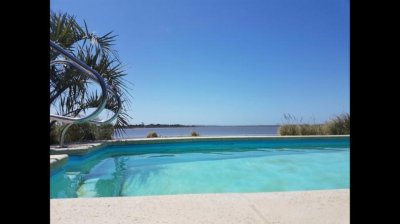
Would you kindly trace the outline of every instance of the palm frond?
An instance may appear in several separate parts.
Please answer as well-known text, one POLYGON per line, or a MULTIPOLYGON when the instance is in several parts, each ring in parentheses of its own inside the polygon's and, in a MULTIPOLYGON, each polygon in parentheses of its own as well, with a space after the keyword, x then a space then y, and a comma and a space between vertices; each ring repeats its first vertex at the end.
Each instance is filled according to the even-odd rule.
MULTIPOLYGON (((117 35, 113 35, 112 31, 102 35, 96 35, 90 31, 86 22, 81 27, 74 17, 66 13, 56 13, 51 10, 50 21, 50 39, 55 42, 98 72, 105 80, 108 86, 116 92, 121 98, 123 102, 121 111, 116 120, 115 124, 116 132, 121 133, 128 124, 130 117, 127 111, 130 105, 129 82, 123 78, 126 76, 124 67, 119 59, 117 51, 113 48, 117 35)), ((89 108, 97 107, 99 104, 99 94, 88 87, 89 81, 88 77, 69 65, 56 65, 51 67, 50 72, 50 105, 58 104, 59 112, 67 116, 71 115, 75 116, 85 111, 89 108)), ((116 98, 110 97, 107 102, 106 109, 116 112, 118 108, 116 98)), ((50 60, 55 60, 59 55, 55 52, 51 51, 50 60)))

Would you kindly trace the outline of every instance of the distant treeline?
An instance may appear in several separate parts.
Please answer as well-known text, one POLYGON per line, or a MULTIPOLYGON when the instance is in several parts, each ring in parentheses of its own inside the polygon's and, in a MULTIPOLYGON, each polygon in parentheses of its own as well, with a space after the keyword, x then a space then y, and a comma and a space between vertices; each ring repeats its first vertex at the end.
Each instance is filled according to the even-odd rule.
POLYGON ((173 124, 146 124, 148 125, 142 124, 131 124, 133 125, 128 125, 127 128, 153 128, 170 127, 195 127, 195 125, 189 125, 173 124))

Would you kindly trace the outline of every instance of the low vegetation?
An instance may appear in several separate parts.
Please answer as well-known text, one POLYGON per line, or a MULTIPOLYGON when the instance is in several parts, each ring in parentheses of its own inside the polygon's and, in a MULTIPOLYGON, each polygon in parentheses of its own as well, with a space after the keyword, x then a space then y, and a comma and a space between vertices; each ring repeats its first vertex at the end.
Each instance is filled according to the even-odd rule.
POLYGON ((347 114, 342 114, 337 116, 333 119, 327 122, 325 125, 326 132, 332 135, 339 135, 346 134, 350 134, 350 116, 347 112, 347 114))
POLYGON ((149 134, 148 132, 147 138, 157 138, 158 136, 159 135, 155 132, 150 132, 149 134))
POLYGON ((283 135, 345 135, 350 134, 350 114, 344 113, 334 117, 334 118, 328 121, 323 124, 314 124, 316 123, 310 124, 304 123, 302 118, 299 119, 292 115, 288 114, 284 114, 284 124, 280 126, 278 130, 278 134, 283 135))
MULTIPOLYGON (((108 140, 112 139, 112 137, 114 130, 114 125, 110 124, 98 126, 93 124, 85 123, 82 124, 75 124, 71 126, 65 136, 65 142, 81 142, 99 140, 108 140)), ((65 125, 56 125, 51 126, 50 133, 50 144, 59 144, 61 132, 65 125)))
POLYGON ((192 131, 191 134, 191 136, 196 137, 196 136, 200 136, 200 134, 198 132, 194 131, 192 131))
POLYGON ((279 129, 279 134, 282 135, 323 135, 325 134, 324 130, 324 126, 319 124, 309 125, 311 124, 284 124, 286 125, 282 125, 279 129))

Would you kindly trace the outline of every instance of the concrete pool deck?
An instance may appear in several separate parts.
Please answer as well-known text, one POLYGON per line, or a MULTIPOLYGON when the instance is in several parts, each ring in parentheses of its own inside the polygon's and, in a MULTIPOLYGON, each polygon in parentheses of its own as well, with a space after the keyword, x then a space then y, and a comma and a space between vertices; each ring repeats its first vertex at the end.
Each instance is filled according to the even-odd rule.
POLYGON ((158 223, 169 224, 184 224, 191 223, 195 224, 206 223, 224 224, 228 223, 281 224, 295 223, 300 224, 343 224, 350 223, 350 189, 339 189, 335 190, 324 190, 281 192, 211 194, 173 195, 157 196, 118 197, 98 198, 50 199, 50 223, 55 224, 126 224, 139 223, 154 224, 158 223))

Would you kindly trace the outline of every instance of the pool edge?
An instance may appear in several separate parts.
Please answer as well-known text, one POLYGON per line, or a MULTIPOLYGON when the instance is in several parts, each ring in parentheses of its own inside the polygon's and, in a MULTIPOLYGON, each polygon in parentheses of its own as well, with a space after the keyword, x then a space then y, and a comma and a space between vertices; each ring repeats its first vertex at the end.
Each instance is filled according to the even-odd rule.
POLYGON ((310 135, 308 136, 210 136, 188 137, 173 137, 151 138, 141 138, 121 139, 105 140, 101 142, 96 143, 78 144, 72 145, 67 148, 58 148, 54 146, 50 147, 50 151, 51 155, 65 154, 72 155, 85 155, 91 152, 96 151, 110 145, 140 144, 163 143, 188 142, 219 140, 225 141, 228 140, 251 140, 266 139, 270 140, 277 139, 319 139, 342 138, 347 138, 351 135, 310 135))
MULTIPOLYGON (((70 145, 66 148, 61 148, 54 146, 50 146, 50 156, 54 155, 84 156, 89 154, 100 150, 108 146, 115 145, 142 144, 170 143, 185 142, 192 142, 213 141, 218 140, 218 141, 241 140, 258 140, 263 139, 267 140, 286 139, 321 139, 344 138, 349 138, 351 135, 309 135, 307 136, 217 136, 177 137, 146 138, 117 139, 110 140, 106 140, 99 142, 94 143, 90 143, 74 144, 70 145)), ((66 164, 66 162, 55 168, 54 169, 52 165, 50 168, 50 173, 57 169, 66 164)), ((52 159, 50 158, 50 163, 52 163, 52 159)))

